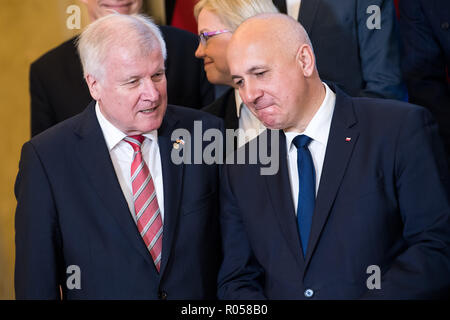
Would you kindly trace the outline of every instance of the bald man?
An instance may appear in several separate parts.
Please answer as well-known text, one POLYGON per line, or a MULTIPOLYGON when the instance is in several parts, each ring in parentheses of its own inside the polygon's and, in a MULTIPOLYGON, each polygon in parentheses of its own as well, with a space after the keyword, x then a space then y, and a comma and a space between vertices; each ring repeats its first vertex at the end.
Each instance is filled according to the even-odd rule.
POLYGON ((448 175, 442 146, 437 134, 437 128, 428 111, 420 107, 396 101, 366 98, 350 98, 339 89, 322 82, 317 71, 313 49, 304 28, 290 17, 279 14, 266 14, 249 19, 236 30, 229 45, 227 57, 233 79, 244 102, 269 130, 269 135, 279 129, 279 140, 266 146, 271 153, 278 147, 280 163, 278 173, 268 176, 260 175, 262 164, 250 165, 229 164, 225 166, 221 192, 221 218, 224 258, 219 275, 219 298, 226 299, 345 299, 376 298, 388 299, 443 298, 448 296, 450 289, 450 210, 448 198, 448 175))

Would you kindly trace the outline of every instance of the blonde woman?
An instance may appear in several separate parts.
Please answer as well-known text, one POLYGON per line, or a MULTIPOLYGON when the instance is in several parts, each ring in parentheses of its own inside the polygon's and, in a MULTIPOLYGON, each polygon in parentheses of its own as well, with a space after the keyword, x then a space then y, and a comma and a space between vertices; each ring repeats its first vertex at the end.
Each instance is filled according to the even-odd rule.
POLYGON ((278 12, 271 0, 200 0, 194 8, 194 15, 198 24, 199 44, 195 54, 196 57, 204 60, 204 66, 207 77, 210 82, 217 85, 225 85, 230 87, 222 96, 203 110, 224 119, 226 128, 231 129, 242 129, 246 132, 238 137, 238 147, 254 138, 266 128, 261 123, 242 102, 237 90, 234 87, 226 59, 227 48, 233 32, 244 20, 258 14, 278 12))

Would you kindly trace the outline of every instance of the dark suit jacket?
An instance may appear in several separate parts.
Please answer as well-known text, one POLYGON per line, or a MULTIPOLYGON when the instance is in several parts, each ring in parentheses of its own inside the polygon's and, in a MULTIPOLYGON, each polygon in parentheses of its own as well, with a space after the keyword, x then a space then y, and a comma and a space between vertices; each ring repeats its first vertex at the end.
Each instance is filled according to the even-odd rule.
MULTIPOLYGON (((31 121, 31 132, 33 136, 41 132, 55 124, 79 113, 87 106, 92 99, 84 79, 80 60, 74 42, 77 38, 72 38, 44 55, 32 64, 30 68, 31 121)), ((214 88, 207 80, 203 67, 203 63, 200 59, 196 59, 194 55, 198 42, 196 36, 186 31, 167 26, 160 26, 167 48, 166 71, 167 81, 168 103, 199 109, 214 101, 214 88)))
POLYGON ((231 129, 235 130, 239 128, 239 119, 236 113, 236 107, 235 92, 234 88, 230 88, 218 99, 209 105, 203 108, 202 110, 209 113, 221 118, 224 120, 225 128, 227 129, 231 129))
POLYGON ((94 102, 83 113, 59 124, 32 139, 23 146, 19 171, 15 187, 17 201, 16 220, 16 246, 15 289, 17 299, 58 299, 60 285, 64 299, 214 299, 216 295, 216 279, 221 257, 218 218, 218 165, 175 165, 171 160, 173 145, 171 138, 172 130, 182 127, 192 133, 194 120, 203 120, 203 130, 210 128, 224 128, 221 120, 199 111, 180 107, 169 106, 162 125, 158 132, 158 140, 161 156, 164 191, 164 226, 161 271, 159 275, 133 220, 115 173, 103 135, 95 114, 94 102), (81 271, 81 289, 69 290, 66 285, 66 271, 69 265, 78 265, 81 271))
MULTIPOLYGON (((353 96, 383 97, 385 98, 404 99, 405 95, 400 66, 400 50, 396 27, 395 9, 392 0, 301 0, 299 20, 305 28, 311 40, 316 58, 316 62, 321 78, 338 84, 345 92, 353 96), (369 30, 365 23, 371 14, 365 13, 370 5, 378 5, 381 10, 381 29, 369 30)), ((286 13, 286 0, 273 0, 274 4, 279 8, 280 12, 286 13)))
POLYGON ((409 94, 409 101, 416 104, 421 105, 429 109, 436 119, 440 127, 440 132, 446 146, 448 158, 450 155, 450 85, 447 79, 446 69, 450 72, 450 2, 446 0, 409 0, 399 2, 400 22, 400 29, 404 46, 404 57, 402 61, 402 67, 409 94))
POLYGON ((276 175, 260 176, 261 165, 225 165, 222 194, 221 223, 224 251, 224 259, 219 276, 219 299, 305 299, 304 290, 313 289, 313 299, 350 299, 378 297, 387 299, 434 298, 448 296, 450 289, 450 209, 447 195, 448 177, 442 146, 436 135, 436 126, 426 109, 396 101, 364 98, 351 98, 338 91, 316 203, 306 257, 303 258, 291 192, 287 161, 285 136, 280 132, 279 147, 280 168, 276 175), (381 270, 381 290, 368 290, 366 282, 370 275, 365 272, 370 265, 378 265, 381 270))

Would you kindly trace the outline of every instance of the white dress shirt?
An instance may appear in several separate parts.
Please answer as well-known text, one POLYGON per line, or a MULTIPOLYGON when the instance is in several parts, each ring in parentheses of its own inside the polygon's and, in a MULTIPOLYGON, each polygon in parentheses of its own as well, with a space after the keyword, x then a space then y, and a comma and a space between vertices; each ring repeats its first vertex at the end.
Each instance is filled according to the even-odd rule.
POLYGON ((301 0, 286 0, 287 14, 296 20, 298 20, 299 13, 301 2, 301 0))
MULTIPOLYGON (((97 101, 96 108, 96 114, 106 142, 115 171, 117 177, 121 188, 129 207, 132 217, 136 221, 131 180, 131 167, 133 154, 134 152, 132 146, 122 139, 127 136, 107 120, 101 112, 97 101)), ((146 138, 142 144, 141 149, 143 158, 148 167, 155 185, 156 195, 162 219, 164 220, 164 203, 163 182, 161 160, 158 143, 157 129, 142 135, 146 138)))
POLYGON ((292 196, 296 214, 297 212, 299 185, 297 162, 297 148, 292 142, 295 137, 301 134, 306 135, 312 139, 308 147, 311 155, 315 170, 316 181, 315 182, 315 187, 316 197, 318 191, 329 134, 336 98, 335 93, 324 83, 323 83, 326 89, 326 95, 321 105, 311 120, 304 132, 286 132, 287 153, 289 174, 292 196))
POLYGON ((240 133, 238 136, 238 147, 240 147, 249 141, 255 138, 262 132, 267 129, 259 120, 249 109, 242 101, 242 100, 237 89, 235 89, 235 94, 236 108, 237 116, 239 120, 239 129, 243 129, 246 133, 242 135, 240 133))

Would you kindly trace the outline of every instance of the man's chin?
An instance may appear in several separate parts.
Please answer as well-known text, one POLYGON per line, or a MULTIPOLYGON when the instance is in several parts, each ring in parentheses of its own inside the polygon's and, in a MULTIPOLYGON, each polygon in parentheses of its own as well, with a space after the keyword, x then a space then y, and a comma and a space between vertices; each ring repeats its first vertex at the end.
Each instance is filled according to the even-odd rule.
POLYGON ((150 132, 154 130, 158 130, 161 126, 162 122, 162 118, 157 120, 156 120, 149 123, 143 126, 142 127, 144 133, 146 132, 150 132))
POLYGON ((258 118, 265 127, 273 130, 280 129, 281 129, 281 125, 280 124, 275 117, 271 116, 260 116, 262 117, 258 117, 258 118))
POLYGON ((127 15, 135 14, 139 13, 139 10, 136 11, 134 8, 131 8, 127 6, 123 6, 125 7, 104 7, 100 16, 102 17, 110 14, 117 13, 127 15))
POLYGON ((132 131, 135 132, 132 134, 143 134, 148 133, 154 130, 158 130, 161 126, 163 118, 164 117, 156 117, 158 118, 150 119, 140 119, 140 120, 134 127, 132 131))

